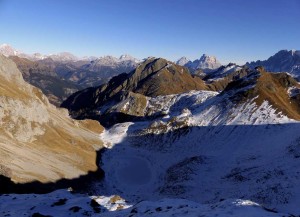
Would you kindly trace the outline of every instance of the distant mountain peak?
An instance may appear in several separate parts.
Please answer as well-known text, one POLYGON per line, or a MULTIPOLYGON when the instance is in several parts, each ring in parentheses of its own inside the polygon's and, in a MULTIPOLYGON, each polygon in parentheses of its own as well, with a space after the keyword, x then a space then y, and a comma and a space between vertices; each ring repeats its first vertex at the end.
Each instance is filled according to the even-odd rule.
POLYGON ((190 63, 190 59, 188 59, 188 58, 184 56, 182 57, 176 61, 176 64, 183 66, 187 64, 189 61, 190 63))
MULTIPOLYGON (((149 58, 137 66, 135 70, 128 74, 124 73, 113 77, 106 85, 97 87, 96 89, 91 89, 87 91, 84 90, 70 96, 62 105, 62 106, 70 109, 71 113, 77 117, 81 115, 85 115, 84 112, 78 112, 77 108, 85 107, 89 108, 92 106, 102 106, 118 102, 125 98, 136 97, 141 98, 142 105, 138 106, 143 108, 146 97, 183 93, 192 90, 199 90, 208 89, 202 80, 192 76, 186 68, 173 63, 163 58, 149 58)), ((135 113, 139 110, 136 108, 138 110, 132 110, 131 112, 135 113)), ((109 117, 104 116, 100 116, 105 119, 109 117)), ((107 111, 107 115, 111 112, 107 111)))
POLYGON ((218 68, 222 65, 217 59, 215 56, 207 55, 208 54, 204 54, 198 59, 197 59, 192 62, 191 61, 187 63, 186 64, 185 66, 189 68, 191 71, 195 71, 196 70, 201 69, 204 71, 210 71, 218 68))
POLYGON ((11 46, 5 43, 3 44, 0 45, 1 49, 2 47, 6 47, 11 46))
POLYGON ((267 71, 278 72, 287 72, 291 74, 294 77, 299 80, 300 78, 300 51, 298 50, 290 50, 284 49, 286 50, 281 50, 276 53, 272 56, 270 57, 266 60, 259 60, 251 62, 249 62, 245 64, 251 68, 255 68, 257 66, 263 66, 267 71))
POLYGON ((10 56, 14 56, 22 53, 11 46, 11 45, 5 43, 1 45, 0 46, 0 54, 2 54, 7 57, 10 56))
POLYGON ((69 52, 59 52, 61 53, 53 54, 49 55, 49 57, 55 61, 67 62, 69 61, 73 62, 71 61, 75 61, 79 60, 79 58, 71 53, 69 52))
POLYGON ((127 54, 123 54, 118 58, 121 59, 132 59, 133 57, 131 55, 127 54))
POLYGON ((202 60, 214 62, 218 62, 216 57, 211 55, 203 54, 200 58, 200 60, 202 60))
POLYGON ((95 61, 100 60, 106 62, 114 62, 112 63, 119 62, 117 63, 126 61, 128 62, 132 62, 135 64, 140 62, 140 60, 135 58, 128 54, 124 54, 119 57, 119 58, 109 55, 107 55, 100 57, 89 56, 79 57, 69 52, 65 51, 57 53, 47 54, 49 55, 42 54, 38 52, 31 54, 26 54, 17 50, 10 45, 6 43, 5 43, 1 45, 0 46, 0 54, 2 54, 5 56, 18 56, 24 58, 24 57, 34 61, 39 60, 43 60, 49 58, 50 58, 54 61, 59 62, 73 62, 82 60, 89 61, 95 61))

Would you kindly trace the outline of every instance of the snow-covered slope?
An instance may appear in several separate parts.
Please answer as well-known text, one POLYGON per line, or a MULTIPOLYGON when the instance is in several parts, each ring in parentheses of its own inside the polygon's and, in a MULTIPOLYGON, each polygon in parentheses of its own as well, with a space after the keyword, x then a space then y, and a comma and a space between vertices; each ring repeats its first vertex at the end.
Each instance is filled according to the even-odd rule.
MULTIPOLYGON (((268 78, 269 74, 253 74, 244 78, 233 88, 228 88, 225 92, 221 93, 206 91, 193 91, 185 94, 162 96, 147 99, 146 114, 161 114, 152 120, 117 124, 103 133, 101 137, 108 149, 104 152, 101 165, 106 174, 103 182, 96 184, 94 189, 99 189, 106 194, 118 194, 130 201, 151 200, 159 201, 164 198, 183 198, 211 206, 225 199, 234 198, 253 201, 269 210, 299 215, 300 209, 298 205, 300 200, 299 174, 299 136, 300 124, 281 111, 273 101, 269 101, 267 97, 261 101, 261 97, 265 95, 263 84, 269 86, 265 79, 277 79, 276 77, 268 78), (259 88, 258 95, 249 98, 247 94, 255 92, 255 88, 259 88)), ((241 216, 232 209, 233 216, 241 216)), ((147 204, 147 211, 151 205, 147 204)), ((263 216, 269 215, 259 213, 263 216)))
POLYGON ((206 73, 205 80, 213 80, 222 79, 231 74, 238 71, 243 69, 244 68, 240 66, 233 63, 230 63, 226 66, 222 66, 217 69, 217 70, 206 73))
POLYGON ((181 199, 163 199, 156 201, 143 201, 139 203, 128 209, 123 210, 118 212, 108 212, 103 214, 103 216, 111 217, 120 216, 125 217, 134 216, 138 217, 149 216, 155 217, 159 216, 164 217, 180 217, 184 216, 189 217, 197 217, 201 216, 210 217, 218 216, 227 217, 232 216, 239 217, 241 216, 246 217, 267 217, 284 216, 289 214, 279 213, 275 213, 271 210, 265 208, 254 202, 247 200, 233 200, 233 199, 207 205, 208 204, 202 204, 187 200, 181 199))
POLYGON ((287 216, 287 214, 281 213, 275 213, 256 203, 248 200, 236 200, 230 199, 208 205, 182 199, 163 199, 156 201, 144 201, 134 204, 129 204, 118 195, 106 196, 89 196, 82 194, 78 194, 64 190, 59 190, 51 193, 42 195, 32 194, 17 195, 17 194, 4 195, 0 196, 0 215, 16 217, 22 216, 26 217, 45 216, 66 217, 67 216, 88 216, 119 217, 134 216, 139 217, 146 216, 179 217, 183 216, 192 217, 197 217, 200 215, 209 217, 218 216, 227 216, 266 217, 287 216))

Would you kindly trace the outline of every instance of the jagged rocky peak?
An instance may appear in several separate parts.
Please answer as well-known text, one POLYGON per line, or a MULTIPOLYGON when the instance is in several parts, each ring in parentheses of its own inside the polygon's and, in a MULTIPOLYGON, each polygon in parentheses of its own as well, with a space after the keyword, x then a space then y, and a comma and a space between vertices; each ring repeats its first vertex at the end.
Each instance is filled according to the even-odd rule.
POLYGON ((266 60, 260 60, 252 62, 247 62, 246 65, 252 68, 254 68, 257 66, 261 66, 265 67, 266 70, 273 72, 287 72, 289 73, 298 80, 299 80, 300 76, 300 51, 298 50, 281 50, 266 60))
POLYGON ((217 60, 215 56, 211 56, 204 54, 200 57, 200 59, 199 60, 195 60, 193 63, 193 67, 196 69, 216 69, 220 67, 221 65, 221 63, 217 60))
POLYGON ((121 61, 132 61, 137 63, 141 61, 137 59, 128 54, 124 54, 120 56, 119 59, 121 61))
POLYGON ((200 61, 204 62, 208 62, 214 64, 220 63, 219 62, 215 56, 211 56, 206 54, 203 54, 200 59, 200 61))
POLYGON ((0 54, 0 133, 1 137, 0 144, 0 182, 3 175, 16 183, 26 183, 36 181, 45 182, 53 182, 65 178, 73 179, 81 175, 85 175, 90 171, 97 171, 96 158, 96 150, 102 147, 97 134, 101 132, 102 128, 97 122, 88 120, 82 121, 76 121, 71 119, 66 110, 57 108, 50 104, 46 96, 38 89, 32 86, 24 81, 21 73, 14 62, 0 54))
POLYGON ((205 72, 209 72, 219 68, 221 65, 221 64, 217 59, 215 56, 210 56, 206 54, 203 54, 200 58, 193 61, 191 61, 185 57, 183 57, 176 62, 177 63, 180 65, 186 66, 191 72, 192 73, 196 72, 197 70, 201 70, 205 72))
POLYGON ((185 57, 182 57, 176 61, 176 64, 183 66, 184 66, 188 63, 190 62, 190 58, 189 60, 188 58, 184 56, 185 57))

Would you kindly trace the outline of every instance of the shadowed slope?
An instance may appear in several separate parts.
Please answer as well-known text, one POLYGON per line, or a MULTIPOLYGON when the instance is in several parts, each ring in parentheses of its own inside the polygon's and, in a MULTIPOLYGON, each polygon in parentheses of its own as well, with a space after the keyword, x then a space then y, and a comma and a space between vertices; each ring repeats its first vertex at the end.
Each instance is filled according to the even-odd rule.
POLYGON ((16 64, 18 68, 22 73, 24 80, 33 85, 41 89, 48 98, 51 103, 57 106, 59 106, 62 102, 64 100, 70 95, 75 92, 79 90, 79 86, 72 82, 63 79, 58 77, 56 73, 50 66, 46 66, 41 64, 37 62, 32 61, 25 58, 21 58, 17 56, 8 57, 13 60, 16 64))

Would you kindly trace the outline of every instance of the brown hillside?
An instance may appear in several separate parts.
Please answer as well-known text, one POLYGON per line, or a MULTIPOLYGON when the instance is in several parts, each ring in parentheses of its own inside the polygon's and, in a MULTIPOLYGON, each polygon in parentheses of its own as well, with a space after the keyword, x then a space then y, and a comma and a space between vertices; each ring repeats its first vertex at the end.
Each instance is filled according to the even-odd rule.
POLYGON ((77 91, 78 91, 79 87, 73 83, 69 81, 64 80, 58 77, 54 70, 50 67, 42 64, 38 62, 32 61, 25 58, 21 58, 17 56, 8 57, 13 60, 16 64, 18 68, 21 72, 25 81, 37 87, 42 90, 42 91, 48 98, 51 103, 59 107, 63 100, 65 100, 68 96, 77 91))
POLYGON ((233 82, 228 85, 222 93, 227 93, 236 89, 237 93, 233 97, 233 99, 243 102, 247 100, 255 99, 255 101, 259 106, 265 101, 269 101, 272 106, 277 109, 278 112, 281 112, 291 118, 296 120, 300 120, 300 108, 299 93, 292 96, 289 95, 288 90, 290 88, 300 89, 299 83, 292 77, 285 73, 272 73, 266 72, 263 67, 258 67, 256 71, 249 75, 239 80, 233 82))
POLYGON ((97 170, 96 159, 96 151, 102 147, 102 143, 98 138, 98 134, 103 129, 98 122, 88 120, 84 121, 76 121, 69 118, 67 111, 63 109, 58 109, 49 103, 48 100, 40 90, 30 85, 24 81, 20 72, 12 61, 5 57, 0 55, 0 161, 0 175, 6 176, 16 183, 25 183, 34 181, 47 182, 53 182, 65 178, 71 179, 97 170))

